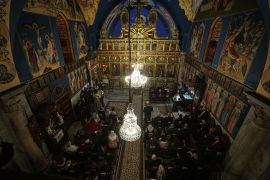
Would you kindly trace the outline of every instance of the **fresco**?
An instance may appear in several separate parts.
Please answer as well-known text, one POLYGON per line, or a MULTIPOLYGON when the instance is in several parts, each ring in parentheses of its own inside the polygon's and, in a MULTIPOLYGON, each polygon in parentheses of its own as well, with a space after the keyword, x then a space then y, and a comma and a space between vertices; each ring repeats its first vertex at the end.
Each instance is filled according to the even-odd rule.
POLYGON ((203 0, 203 1, 197 14, 195 20, 199 20, 213 18, 228 15, 249 10, 258 8, 257 2, 256 1, 238 0, 203 0))
POLYGON ((205 26, 202 22, 200 25, 196 24, 193 26, 191 38, 190 51, 191 55, 192 55, 196 58, 200 57, 199 56, 200 51, 202 43, 203 36, 204 32, 205 26))
POLYGON ((12 54, 10 41, 9 26, 9 13, 6 12, 10 12, 10 1, 0 1, 0 14, 1 12, 0 21, 0 47, 1 51, 0 56, 0 92, 15 86, 19 84, 20 83, 17 74, 14 62, 13 63, 13 58, 12 54))
POLYGON ((222 18, 218 17, 220 18, 215 19, 212 24, 208 37, 205 53, 204 63, 210 65, 211 65, 215 55, 217 46, 218 44, 219 39, 222 28, 222 18))
POLYGON ((76 1, 70 0, 57 0, 53 1, 39 0, 28 0, 23 10, 24 11, 33 13, 38 14, 40 14, 48 16, 56 16, 58 12, 62 12, 67 18, 67 19, 72 20, 83 21, 83 17, 78 8, 74 2, 76 1))
POLYGON ((229 30, 224 44, 220 61, 218 66, 218 70, 224 74, 242 83, 243 83, 251 65, 257 51, 257 49, 261 41, 262 37, 264 33, 264 24, 261 16, 258 11, 232 17, 230 24, 229 30))
POLYGON ((220 123, 232 137, 235 137, 242 124, 248 109, 248 105, 244 103, 236 97, 227 92, 227 91, 220 86, 215 83, 211 80, 208 80, 208 84, 203 98, 201 104, 205 106, 211 113, 220 123))
POLYGON ((50 18, 43 16, 37 16, 36 15, 34 19, 30 14, 24 14, 23 18, 25 22, 20 22, 19 31, 21 42, 21 46, 23 47, 25 58, 33 76, 36 77, 41 75, 49 71, 57 68, 60 66, 59 57, 59 53, 57 50, 55 40, 56 42, 56 38, 54 37, 53 30, 51 26, 52 21, 50 18))
POLYGON ((268 59, 265 66, 264 71, 261 78, 259 85, 258 84, 257 92, 262 95, 269 99, 270 99, 270 64, 269 53, 268 51, 268 56, 267 60, 268 59))
POLYGON ((85 26, 81 23, 75 22, 74 26, 74 30, 76 38, 76 43, 78 51, 79 57, 79 59, 86 56, 87 55, 88 47, 87 38, 88 40, 85 26))
POLYGON ((92 25, 94 22, 98 9, 99 1, 101 0, 80 0, 76 1, 79 3, 80 8, 81 8, 85 18, 87 25, 88 26, 92 25))

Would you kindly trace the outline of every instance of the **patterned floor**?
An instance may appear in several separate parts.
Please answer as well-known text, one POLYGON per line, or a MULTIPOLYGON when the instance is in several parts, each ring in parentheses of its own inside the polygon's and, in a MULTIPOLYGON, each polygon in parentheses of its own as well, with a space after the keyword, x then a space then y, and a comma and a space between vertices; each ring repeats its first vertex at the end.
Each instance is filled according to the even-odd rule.
POLYGON ((127 101, 108 101, 107 106, 108 107, 110 108, 115 107, 115 109, 119 117, 123 117, 126 112, 126 108, 128 103, 127 101))
MULTIPOLYGON (((117 180, 138 180, 142 179, 142 169, 143 171, 142 164, 142 153, 141 149, 143 141, 142 136, 140 139, 135 142, 125 142, 124 145, 121 159, 122 159, 119 170, 120 170, 118 173, 117 180)), ((141 126, 142 114, 142 96, 140 95, 133 95, 133 102, 135 114, 137 115, 138 121, 138 125, 141 126)))

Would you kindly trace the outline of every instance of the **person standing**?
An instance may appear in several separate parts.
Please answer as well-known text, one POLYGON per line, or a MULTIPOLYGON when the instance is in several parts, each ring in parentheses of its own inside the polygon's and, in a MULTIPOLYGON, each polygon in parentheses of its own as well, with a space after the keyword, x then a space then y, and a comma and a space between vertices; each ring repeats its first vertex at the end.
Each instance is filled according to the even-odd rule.
POLYGON ((153 108, 149 103, 149 101, 146 101, 146 105, 143 110, 144 113, 144 117, 145 121, 151 121, 151 113, 153 112, 153 108))

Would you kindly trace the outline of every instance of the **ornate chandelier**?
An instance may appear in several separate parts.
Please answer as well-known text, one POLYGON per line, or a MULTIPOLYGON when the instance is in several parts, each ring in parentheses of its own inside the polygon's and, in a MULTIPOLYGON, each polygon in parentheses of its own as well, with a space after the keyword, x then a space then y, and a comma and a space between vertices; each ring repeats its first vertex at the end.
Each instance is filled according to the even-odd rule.
POLYGON ((135 114, 134 113, 134 108, 133 108, 131 103, 128 105, 127 112, 124 116, 123 121, 122 127, 121 125, 120 129, 119 134, 122 139, 126 141, 132 142, 138 140, 140 138, 141 134, 141 130, 140 126, 138 126, 137 122, 137 118, 135 114))
POLYGON ((142 87, 146 84, 147 80, 147 77, 142 75, 141 76, 140 70, 140 66, 139 64, 135 64, 132 66, 134 69, 134 70, 131 75, 125 77, 125 80, 127 84, 131 83, 131 87, 136 88, 142 87))

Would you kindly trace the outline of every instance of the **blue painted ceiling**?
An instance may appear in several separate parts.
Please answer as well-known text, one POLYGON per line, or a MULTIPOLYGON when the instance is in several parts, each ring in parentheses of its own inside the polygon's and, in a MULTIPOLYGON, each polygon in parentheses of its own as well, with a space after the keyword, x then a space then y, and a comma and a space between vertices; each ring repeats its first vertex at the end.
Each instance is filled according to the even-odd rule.
MULTIPOLYGON (((183 51, 186 51, 187 47, 188 36, 191 28, 191 24, 192 24, 187 18, 184 13, 184 12, 179 6, 179 1, 177 0, 151 0, 150 4, 154 2, 159 4, 165 8, 169 13, 173 19, 177 28, 179 32, 180 45, 183 51)), ((123 3, 123 0, 100 0, 98 11, 94 22, 92 26, 89 27, 89 35, 91 44, 93 49, 96 49, 98 45, 99 33, 104 22, 106 18, 114 7, 118 5, 119 3, 123 3)), ((160 20, 156 23, 160 29, 159 33, 164 36, 168 30, 164 27, 166 27, 163 22, 160 20)), ((116 29, 112 30, 115 34, 119 33, 117 31, 117 27, 116 28, 116 29)), ((115 22, 115 26, 118 26, 120 26, 120 22, 115 22)), ((128 2, 128 0, 124 1, 128 2)))

